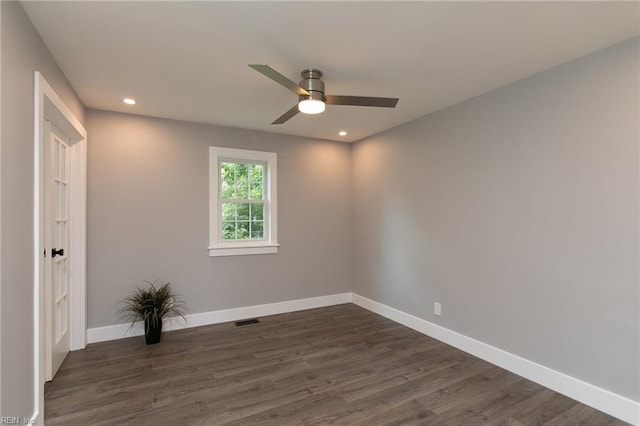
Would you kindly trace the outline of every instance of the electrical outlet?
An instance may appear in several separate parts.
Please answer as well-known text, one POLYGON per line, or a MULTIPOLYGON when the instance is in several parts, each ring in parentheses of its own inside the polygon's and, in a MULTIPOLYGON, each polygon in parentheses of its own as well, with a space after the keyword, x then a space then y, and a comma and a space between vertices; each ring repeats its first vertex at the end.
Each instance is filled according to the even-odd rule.
POLYGON ((434 314, 438 316, 441 316, 441 304, 437 302, 434 302, 434 314))

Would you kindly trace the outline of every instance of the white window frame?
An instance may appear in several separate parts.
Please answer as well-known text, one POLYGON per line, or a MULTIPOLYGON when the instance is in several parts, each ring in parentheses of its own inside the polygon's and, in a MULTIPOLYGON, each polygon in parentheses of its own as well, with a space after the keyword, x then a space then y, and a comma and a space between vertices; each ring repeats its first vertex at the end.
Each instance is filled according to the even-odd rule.
POLYGON ((210 146, 209 153, 209 257, 222 256, 268 254, 276 254, 279 246, 277 242, 277 153, 210 146), (264 239, 258 240, 247 240, 231 241, 222 239, 221 225, 220 178, 220 171, 219 166, 222 160, 245 162, 260 162, 266 164, 264 178, 265 189, 264 239))

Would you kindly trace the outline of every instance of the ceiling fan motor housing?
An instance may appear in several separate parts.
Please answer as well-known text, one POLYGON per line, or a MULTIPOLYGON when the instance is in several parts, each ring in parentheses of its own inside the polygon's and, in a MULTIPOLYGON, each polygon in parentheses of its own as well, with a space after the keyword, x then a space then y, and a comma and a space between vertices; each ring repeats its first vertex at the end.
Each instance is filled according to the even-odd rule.
POLYGON ((309 99, 319 100, 324 102, 326 101, 324 93, 324 83, 321 79, 322 75, 323 75, 321 71, 317 69, 310 68, 305 70, 300 73, 303 79, 299 82, 299 86, 308 91, 310 94, 309 96, 305 95, 300 95, 299 98, 300 101, 304 100, 309 99))

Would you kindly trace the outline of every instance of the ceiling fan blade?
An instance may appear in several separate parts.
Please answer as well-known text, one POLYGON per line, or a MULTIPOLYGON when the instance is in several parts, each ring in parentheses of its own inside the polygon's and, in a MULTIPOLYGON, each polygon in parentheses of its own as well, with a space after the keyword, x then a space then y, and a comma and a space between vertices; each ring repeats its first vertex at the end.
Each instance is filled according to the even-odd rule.
POLYGON ((276 82, 295 93, 298 95, 303 95, 307 96, 311 94, 310 93, 292 81, 269 66, 265 64, 251 64, 249 66, 260 73, 276 82))
POLYGON ((282 124, 284 123, 299 113, 298 104, 296 104, 289 110, 273 122, 270 124, 282 124))
POLYGON ((333 105, 367 106, 374 107, 379 107, 394 108, 399 100, 399 98, 364 97, 358 96, 352 96, 326 95, 326 104, 333 105))

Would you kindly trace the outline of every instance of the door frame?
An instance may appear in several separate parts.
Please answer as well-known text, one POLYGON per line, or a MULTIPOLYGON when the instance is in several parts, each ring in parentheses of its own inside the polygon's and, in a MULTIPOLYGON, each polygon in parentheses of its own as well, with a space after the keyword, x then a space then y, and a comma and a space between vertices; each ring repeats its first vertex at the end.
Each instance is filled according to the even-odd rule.
POLYGON ((70 311, 69 326, 71 350, 83 349, 86 345, 87 316, 86 311, 86 254, 87 248, 86 235, 87 211, 87 132, 80 122, 39 72, 35 70, 34 75, 34 259, 34 398, 35 405, 34 417, 38 425, 43 423, 44 407, 45 327, 45 259, 43 255, 46 248, 45 243, 45 205, 45 144, 50 136, 45 134, 45 121, 49 121, 66 134, 70 139, 70 241, 69 251, 74 254, 70 259, 70 311))

